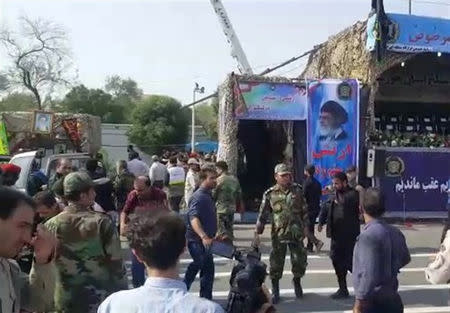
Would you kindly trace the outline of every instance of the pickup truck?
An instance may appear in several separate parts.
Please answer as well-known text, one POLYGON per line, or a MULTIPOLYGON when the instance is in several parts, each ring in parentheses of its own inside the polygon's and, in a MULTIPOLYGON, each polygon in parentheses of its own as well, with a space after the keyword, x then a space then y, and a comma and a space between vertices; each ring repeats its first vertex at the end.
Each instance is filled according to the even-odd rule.
POLYGON ((80 168, 84 168, 87 160, 91 158, 89 154, 83 153, 51 154, 53 155, 46 156, 40 151, 31 151, 14 155, 9 162, 18 166, 21 167, 21 173, 15 185, 16 188, 26 193, 28 193, 27 187, 30 176, 36 165, 50 179, 55 173, 58 159, 62 158, 71 159, 73 167, 80 168))

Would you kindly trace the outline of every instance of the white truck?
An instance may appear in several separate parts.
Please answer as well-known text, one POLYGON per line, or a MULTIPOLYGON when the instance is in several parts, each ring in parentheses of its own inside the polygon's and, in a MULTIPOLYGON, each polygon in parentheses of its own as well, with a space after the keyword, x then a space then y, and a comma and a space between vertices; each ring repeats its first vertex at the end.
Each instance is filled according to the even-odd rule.
POLYGON ((32 172, 36 169, 40 169, 48 178, 52 177, 56 172, 57 162, 60 158, 71 159, 73 168, 84 168, 86 163, 91 157, 88 153, 73 153, 45 155, 42 150, 19 153, 12 157, 9 163, 19 166, 21 170, 19 177, 15 185, 16 188, 26 193, 29 193, 29 183, 32 172))

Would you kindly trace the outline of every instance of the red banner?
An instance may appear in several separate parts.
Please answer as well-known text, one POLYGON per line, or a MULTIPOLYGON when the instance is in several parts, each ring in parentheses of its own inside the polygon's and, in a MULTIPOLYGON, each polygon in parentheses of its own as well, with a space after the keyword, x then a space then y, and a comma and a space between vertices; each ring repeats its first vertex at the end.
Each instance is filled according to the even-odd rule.
POLYGON ((73 118, 69 119, 65 119, 62 121, 62 125, 66 132, 69 138, 76 149, 77 151, 81 151, 81 140, 80 135, 78 129, 78 123, 76 118, 73 118))

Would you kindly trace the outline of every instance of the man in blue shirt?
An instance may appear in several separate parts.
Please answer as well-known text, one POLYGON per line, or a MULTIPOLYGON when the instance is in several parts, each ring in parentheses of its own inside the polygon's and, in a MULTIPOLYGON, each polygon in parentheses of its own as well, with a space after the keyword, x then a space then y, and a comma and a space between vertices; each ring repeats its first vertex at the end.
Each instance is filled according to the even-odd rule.
POLYGON ((187 231, 186 236, 189 253, 194 261, 188 265, 184 280, 189 291, 189 289, 197 274, 200 270, 200 296, 208 299, 212 299, 212 293, 214 277, 214 266, 213 257, 209 249, 213 239, 216 236, 217 228, 216 207, 212 195, 212 191, 216 186, 217 174, 214 169, 209 168, 205 168, 200 171, 199 177, 200 181, 200 187, 193 194, 189 202, 189 207, 187 215, 187 231))
POLYGON ((397 228, 387 224, 380 219, 385 210, 383 197, 378 189, 372 188, 368 188, 364 195, 363 210, 364 218, 366 225, 357 240, 354 251, 352 276, 355 293, 355 298, 354 313, 376 313, 380 312, 399 313, 403 313, 403 306, 402 301, 398 293, 398 283, 397 276, 401 268, 408 264, 411 260, 404 236, 397 228))
POLYGON ((202 312, 207 313, 224 313, 223 309, 217 304, 208 300, 199 298, 188 293, 186 286, 179 278, 178 265, 180 257, 186 246, 185 236, 186 228, 184 221, 176 214, 163 210, 155 214, 155 211, 148 211, 137 214, 130 220, 127 235, 133 252, 140 261, 144 263, 148 274, 148 278, 143 286, 134 289, 117 292, 107 298, 99 307, 98 313, 116 313, 135 312, 158 313, 162 312, 171 313, 181 312, 186 313, 202 312))

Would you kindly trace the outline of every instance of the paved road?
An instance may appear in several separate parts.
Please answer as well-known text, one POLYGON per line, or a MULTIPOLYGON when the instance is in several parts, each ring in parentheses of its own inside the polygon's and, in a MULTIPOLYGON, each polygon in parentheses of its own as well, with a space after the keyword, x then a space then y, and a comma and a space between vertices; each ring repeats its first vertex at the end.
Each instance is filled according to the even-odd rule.
MULTIPOLYGON (((398 226, 405 234, 412 258, 411 262, 399 276, 400 286, 400 291, 405 307, 405 313, 417 313, 450 312, 450 285, 441 285, 433 286, 426 282, 424 275, 424 268, 429 263, 429 259, 433 256, 441 234, 442 226, 435 224, 414 224, 410 227, 398 226)), ((308 266, 306 275, 302 280, 305 296, 300 301, 295 298, 292 283, 292 275, 290 271, 290 258, 286 259, 283 278, 280 283, 282 301, 277 307, 279 312, 293 312, 330 313, 345 312, 351 310, 353 303, 353 299, 343 300, 332 300, 328 296, 337 290, 337 283, 331 263, 328 257, 329 243, 328 239, 320 238, 326 242, 323 251, 319 254, 312 253, 308 257, 308 266)), ((215 258, 216 271, 213 296, 215 300, 222 304, 227 297, 229 276, 234 262, 221 258, 215 258)), ((236 225, 235 235, 236 239, 235 243, 239 248, 249 248, 253 234, 253 225, 236 225)), ((265 232, 261 239, 261 247, 263 255, 263 261, 267 263, 270 251, 270 229, 266 228, 265 232)), ((180 266, 180 270, 183 275, 190 261, 189 254, 184 254, 180 266)), ((198 280, 193 284, 191 292, 197 293, 199 286, 198 280)), ((347 284, 351 287, 351 276, 349 275, 347 284)), ((124 253, 127 253, 126 243, 123 243, 124 253)), ((265 281, 270 288, 270 278, 265 281)), ((324 236, 320 234, 319 238, 324 236)))

